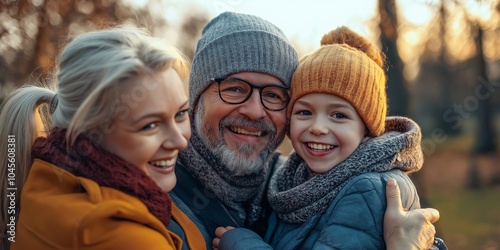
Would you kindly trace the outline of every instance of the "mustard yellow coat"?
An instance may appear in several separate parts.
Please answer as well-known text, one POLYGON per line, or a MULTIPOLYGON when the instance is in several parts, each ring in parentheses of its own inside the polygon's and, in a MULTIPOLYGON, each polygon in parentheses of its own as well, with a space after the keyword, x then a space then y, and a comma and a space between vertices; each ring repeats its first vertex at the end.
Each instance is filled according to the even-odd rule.
MULTIPOLYGON (((68 249, 118 249, 142 250, 149 249, 180 249, 183 243, 181 239, 166 228, 161 221, 148 211, 147 207, 138 199, 115 189, 100 186, 92 180, 76 176, 58 167, 39 159, 35 159, 27 181, 23 189, 21 199, 21 210, 17 224, 15 242, 11 245, 11 249, 16 250, 35 249, 39 250, 68 249)), ((187 218, 173 203, 172 216, 185 231, 187 240, 191 249, 205 249, 205 244, 201 234, 192 221, 187 218)))

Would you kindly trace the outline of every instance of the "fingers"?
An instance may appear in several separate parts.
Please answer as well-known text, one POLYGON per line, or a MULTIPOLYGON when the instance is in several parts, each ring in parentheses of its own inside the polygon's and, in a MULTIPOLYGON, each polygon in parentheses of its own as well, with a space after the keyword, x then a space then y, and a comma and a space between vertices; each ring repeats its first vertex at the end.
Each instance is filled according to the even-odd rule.
MULTIPOLYGON (((401 201, 401 196, 399 188, 395 179, 391 178, 386 181, 386 190, 387 208, 386 213, 390 213, 398 211, 404 211, 401 201)), ((432 223, 434 223, 438 221, 440 217, 439 211, 435 209, 431 208, 426 208, 422 209, 417 210, 423 215, 425 221, 432 223)))
POLYGON ((434 224, 440 217, 438 210, 432 208, 418 209, 407 211, 404 210, 402 206, 400 190, 395 179, 387 179, 386 186, 386 192, 387 206, 384 221, 384 238, 386 242, 387 249, 429 249, 432 245, 434 241, 434 237, 436 232, 434 224))
POLYGON ((429 221, 430 223, 434 223, 438 221, 440 217, 439 211, 435 209, 431 208, 426 208, 420 210, 426 221, 429 221))
POLYGON ((429 234, 428 238, 429 242, 428 240, 428 245, 426 245, 430 248, 431 248, 434 242, 435 235, 436 233, 435 227, 432 223, 428 232, 429 234))
POLYGON ((213 246, 211 247, 215 250, 217 250, 219 246, 220 238, 214 238, 212 242, 213 246))
POLYGON ((215 231, 215 237, 212 242, 213 246, 212 246, 214 250, 217 250, 219 246, 220 241, 220 237, 227 231, 227 229, 223 227, 217 227, 215 231))
POLYGON ((216 237, 220 238, 227 230, 225 227, 217 227, 215 231, 215 233, 216 237))
POLYGON ((391 214, 397 212, 403 211, 400 194, 400 192, 399 188, 395 179, 391 178, 386 181, 386 194, 387 204, 386 215, 387 213, 391 214))
POLYGON ((432 224, 428 222, 422 228, 420 235, 421 239, 420 241, 426 243, 422 245, 426 247, 424 248, 427 249, 431 248, 434 242, 435 232, 436 234, 435 226, 432 224))
POLYGON ((420 232, 418 238, 420 239, 416 242, 421 242, 421 244, 416 243, 427 250, 433 245, 436 232, 434 224, 439 218, 439 213, 436 209, 430 208, 423 209, 413 210, 407 213, 408 221, 413 221, 413 224, 416 225, 420 224, 420 232))
POLYGON ((230 226, 226 226, 228 227, 217 227, 215 231, 215 237, 212 242, 213 246, 212 246, 214 250, 217 250, 219 246, 220 240, 223 234, 229 230, 234 229, 234 227, 230 226))

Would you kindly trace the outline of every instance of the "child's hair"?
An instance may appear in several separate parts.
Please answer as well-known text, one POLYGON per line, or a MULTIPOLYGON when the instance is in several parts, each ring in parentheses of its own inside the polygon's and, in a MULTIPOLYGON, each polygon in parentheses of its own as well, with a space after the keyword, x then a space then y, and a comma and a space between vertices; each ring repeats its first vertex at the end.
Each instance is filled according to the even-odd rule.
POLYGON ((305 56, 300 60, 299 65, 292 78, 291 87, 291 98, 287 112, 289 119, 295 101, 306 94, 315 93, 327 93, 336 95, 348 101, 356 110, 364 122, 371 136, 380 136, 384 131, 387 110, 386 87, 386 78, 384 70, 385 55, 381 52, 365 38, 359 35, 346 27, 342 26, 324 35, 321 41, 321 47, 315 51, 305 56))
POLYGON ((10 215, 17 219, 19 208, 19 196, 32 164, 31 148, 36 138, 49 132, 53 127, 66 128, 67 147, 72 147, 75 140, 80 134, 86 134, 100 143, 98 133, 109 125, 114 114, 123 109, 132 107, 133 102, 145 97, 139 86, 133 89, 131 96, 124 103, 120 103, 120 84, 135 76, 161 72, 171 68, 175 70, 184 82, 187 92, 188 65, 185 56, 180 52, 163 41, 152 36, 142 29, 129 27, 119 27, 110 29, 98 30, 81 35, 67 45, 60 55, 52 85, 57 85, 56 90, 33 86, 22 87, 12 92, 5 101, 0 114, 0 155, 0 176, 2 204, 0 209, 2 244, 5 248, 9 245, 5 236, 10 215), (9 193, 8 188, 17 188, 15 200, 15 205, 6 197, 9 193), (9 209, 9 204, 15 206, 15 215, 9 209), (9 182, 8 178, 12 178, 13 182, 9 182))

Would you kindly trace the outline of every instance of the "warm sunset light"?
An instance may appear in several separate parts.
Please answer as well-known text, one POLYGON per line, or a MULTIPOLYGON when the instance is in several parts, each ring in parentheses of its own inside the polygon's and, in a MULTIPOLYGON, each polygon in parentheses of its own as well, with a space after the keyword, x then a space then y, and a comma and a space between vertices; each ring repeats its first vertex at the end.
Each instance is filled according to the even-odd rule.
MULTIPOLYGON (((212 17, 224 11, 231 11, 252 14, 262 17, 272 22, 282 29, 297 46, 311 50, 317 48, 320 39, 323 34, 338 26, 345 25, 362 34, 375 39, 374 34, 371 34, 371 26, 376 25, 373 21, 376 15, 377 5, 377 1, 353 0, 355 1, 331 1, 317 0, 307 1, 255 0, 251 1, 235 0, 217 0, 215 1, 189 0, 207 10, 212 17)), ((432 16, 431 4, 426 1, 420 1, 406 0, 398 2, 398 7, 406 20, 413 25, 426 25, 432 16)))
POLYGON ((109 248, 108 240, 122 245, 110 248, 156 249, 165 242, 164 249, 222 249, 226 247, 268 249, 311 249, 319 246, 352 249, 341 241, 347 240, 361 248, 407 248, 427 249, 432 241, 435 249, 453 249, 500 250, 500 31, 500 0, 46 0, 0 0, 0 196, 0 249, 49 249, 54 246, 90 244, 109 248), (401 199, 391 194, 390 175, 398 182, 401 199), (220 234, 233 230, 226 239, 220 234), (388 234, 402 239, 383 238, 388 234), (78 237, 85 230, 89 237, 78 237), (94 202, 91 196, 104 198, 94 202))

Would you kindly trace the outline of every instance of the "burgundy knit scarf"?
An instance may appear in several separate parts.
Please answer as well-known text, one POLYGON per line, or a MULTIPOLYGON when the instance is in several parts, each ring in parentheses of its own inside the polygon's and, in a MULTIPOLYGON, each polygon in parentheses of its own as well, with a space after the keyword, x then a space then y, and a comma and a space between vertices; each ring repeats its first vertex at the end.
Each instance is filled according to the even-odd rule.
POLYGON ((66 141, 65 139, 66 129, 56 128, 52 130, 47 138, 38 138, 34 143, 32 150, 32 154, 34 158, 38 158, 51 163, 77 176, 90 179, 102 186, 113 188, 140 199, 148 208, 150 212, 163 222, 164 226, 168 226, 171 216, 171 200, 168 194, 162 191, 150 177, 137 167, 129 163, 117 156, 103 149, 83 135, 78 137, 73 147, 68 151, 66 147, 66 141))

